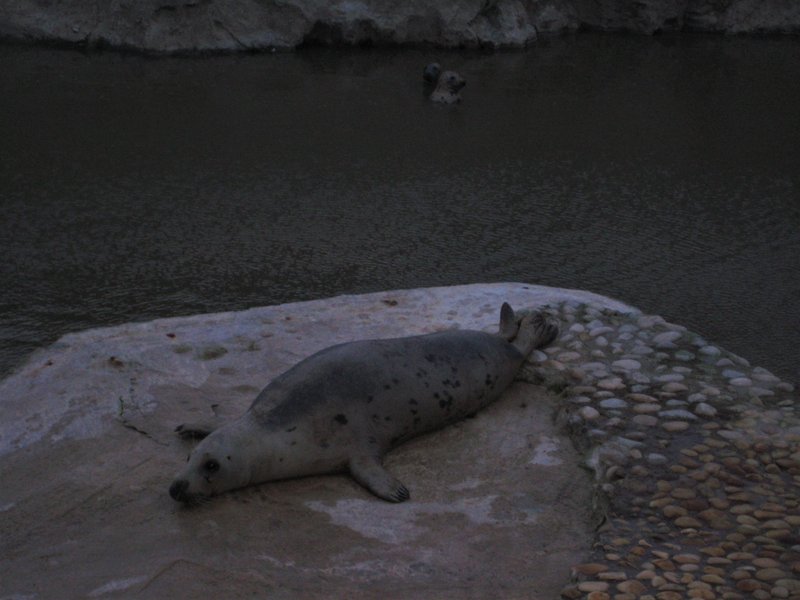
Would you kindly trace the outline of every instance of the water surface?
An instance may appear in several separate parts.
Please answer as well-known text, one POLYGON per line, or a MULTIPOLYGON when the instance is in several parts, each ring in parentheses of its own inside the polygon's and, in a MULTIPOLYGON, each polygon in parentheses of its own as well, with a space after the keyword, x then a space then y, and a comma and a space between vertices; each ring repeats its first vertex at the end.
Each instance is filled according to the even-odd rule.
POLYGON ((796 335, 800 329, 800 39, 755 39, 692 35, 646 38, 589 34, 543 42, 525 52, 487 54, 412 50, 305 50, 290 54, 154 59, 114 53, 93 54, 15 46, 0 47, 0 372, 5 373, 63 333, 96 326, 376 290, 489 281, 517 281, 586 289, 612 296, 682 324, 792 381, 800 381, 796 335), (421 69, 433 57, 458 70, 469 80, 460 107, 434 107, 423 96, 421 69))

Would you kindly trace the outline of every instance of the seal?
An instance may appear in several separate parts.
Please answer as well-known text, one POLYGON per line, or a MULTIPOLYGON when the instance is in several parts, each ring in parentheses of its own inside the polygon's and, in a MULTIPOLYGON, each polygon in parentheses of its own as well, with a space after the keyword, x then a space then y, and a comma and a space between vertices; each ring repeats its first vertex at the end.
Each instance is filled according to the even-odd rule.
POLYGON ((429 98, 435 88, 442 70, 441 65, 437 62, 433 62, 426 65, 423 72, 423 95, 425 98, 429 98))
POLYGON ((430 84, 436 84, 438 80, 441 73, 441 65, 437 62, 432 62, 427 65, 424 69, 423 74, 423 82, 430 84))
POLYGON ((242 416, 212 432, 205 427, 182 425, 175 429, 183 437, 204 437, 190 453, 185 467, 168 488, 173 499, 190 505, 226 491, 272 480, 345 471, 376 496, 395 503, 409 499, 409 490, 382 466, 382 457, 389 449, 413 437, 442 427, 472 414, 496 400, 509 385, 529 353, 552 342, 558 334, 558 321, 538 311, 520 318, 507 303, 502 304, 498 335, 475 330, 453 330, 411 337, 358 341, 332 346, 305 359, 267 384, 242 416))
POLYGON ((436 87, 430 97, 430 101, 441 103, 451 104, 460 102, 461 98, 459 91, 466 85, 466 81, 459 74, 454 71, 443 71, 439 77, 436 87))

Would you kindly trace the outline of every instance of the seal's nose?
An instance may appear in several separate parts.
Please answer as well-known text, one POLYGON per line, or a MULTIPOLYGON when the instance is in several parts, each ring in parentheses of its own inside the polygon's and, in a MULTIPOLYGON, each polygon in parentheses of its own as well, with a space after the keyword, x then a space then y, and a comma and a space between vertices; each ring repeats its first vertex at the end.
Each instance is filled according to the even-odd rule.
POLYGON ((170 496, 177 501, 181 501, 185 499, 186 492, 189 486, 189 481, 179 479, 174 481, 171 485, 169 489, 170 496))

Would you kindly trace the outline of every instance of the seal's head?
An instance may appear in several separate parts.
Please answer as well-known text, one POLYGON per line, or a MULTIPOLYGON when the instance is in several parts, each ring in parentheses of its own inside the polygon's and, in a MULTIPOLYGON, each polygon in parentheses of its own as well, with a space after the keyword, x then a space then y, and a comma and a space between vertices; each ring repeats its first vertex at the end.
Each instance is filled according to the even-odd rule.
POLYGON ((444 71, 440 76, 436 87, 431 96, 431 100, 435 102, 448 103, 455 103, 460 101, 459 91, 467 84, 462 76, 453 71, 444 71))
POLYGON ((251 481, 251 466, 240 449, 246 446, 236 442, 240 436, 238 427, 226 426, 212 433, 198 444, 188 457, 186 466, 174 480, 169 489, 170 496, 175 500, 188 505, 198 504, 212 496, 248 485, 251 481))
POLYGON ((440 64, 436 62, 428 63, 423 72, 423 78, 424 82, 431 84, 435 84, 438 80, 441 73, 441 68, 440 64))
POLYGON ((466 82, 462 76, 454 71, 445 71, 441 76, 441 82, 451 93, 456 93, 462 89, 466 84, 466 82))

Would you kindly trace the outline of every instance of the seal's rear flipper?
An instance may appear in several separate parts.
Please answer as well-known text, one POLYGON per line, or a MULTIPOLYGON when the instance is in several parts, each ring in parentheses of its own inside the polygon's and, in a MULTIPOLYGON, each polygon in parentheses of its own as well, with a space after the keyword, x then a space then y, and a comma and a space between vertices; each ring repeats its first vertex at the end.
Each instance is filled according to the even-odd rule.
POLYGON ((211 434, 217 427, 217 425, 203 422, 201 423, 188 423, 178 425, 174 430, 181 439, 188 440, 200 440, 211 434))
POLYGON ((499 330, 499 336, 508 341, 512 341, 516 335, 519 327, 514 310, 512 308, 507 302, 504 302, 501 308, 499 330))
POLYGON ((354 479, 378 497, 391 502, 401 502, 409 499, 410 495, 408 490, 401 482, 396 479, 380 464, 379 460, 369 455, 364 455, 351 458, 349 465, 350 472, 354 479))
POLYGON ((545 347, 554 341, 558 336, 560 329, 558 319, 542 312, 536 312, 523 318, 520 324, 519 331, 512 344, 526 357, 535 349, 545 347))

